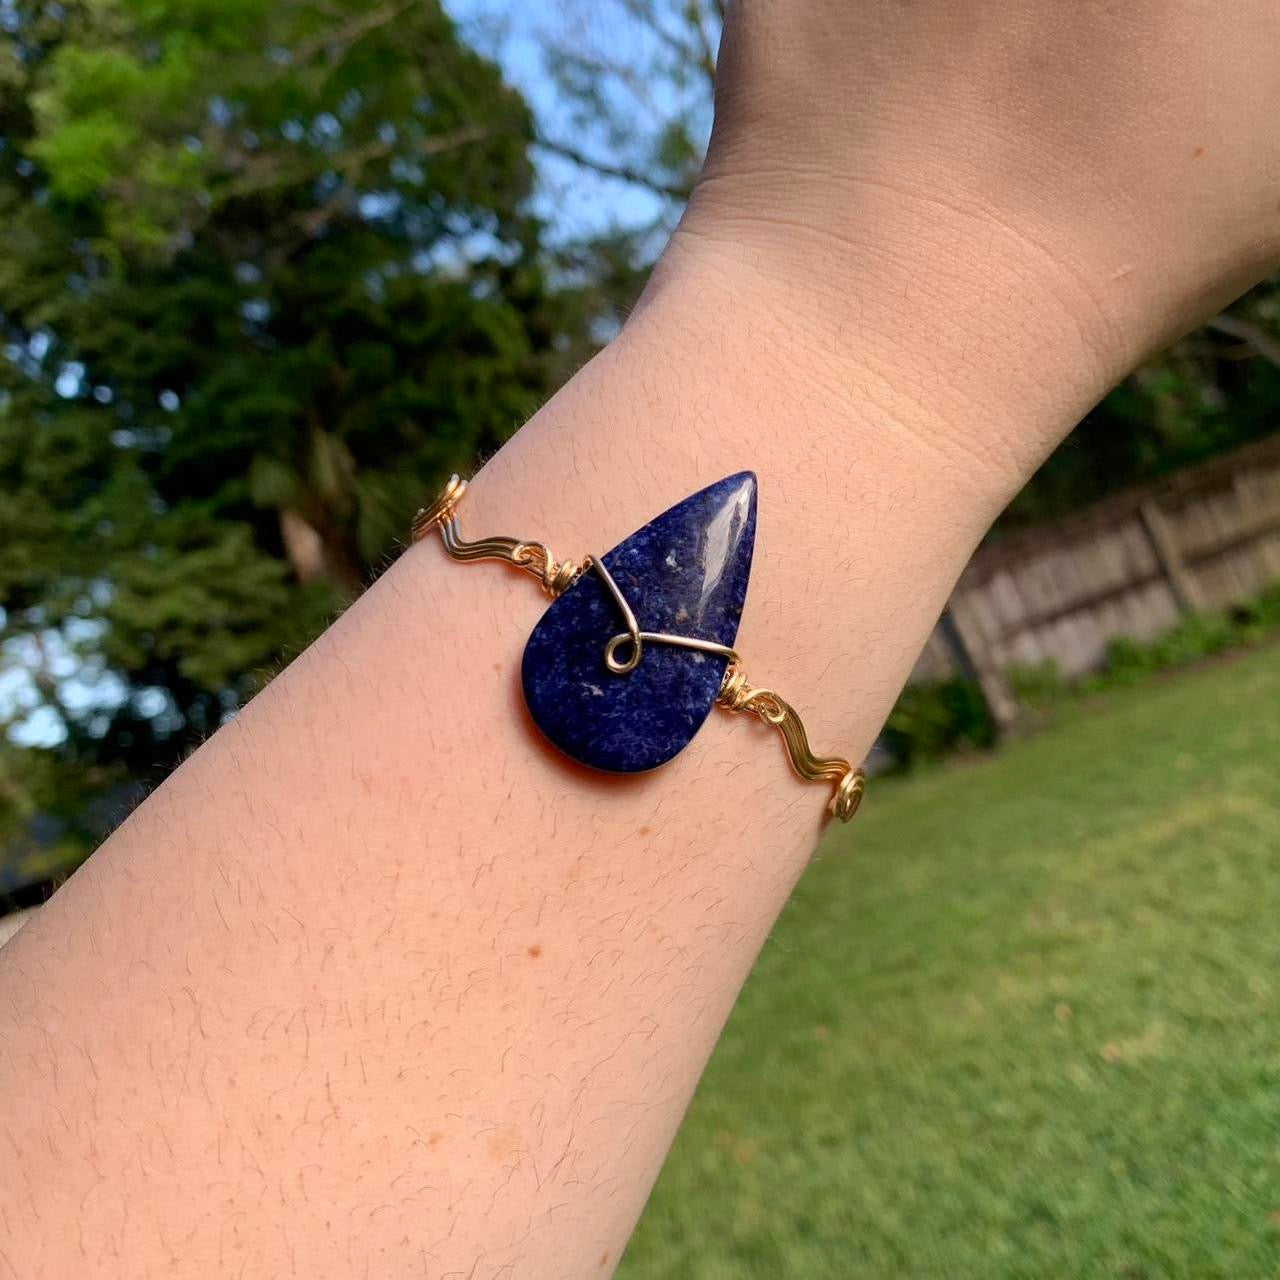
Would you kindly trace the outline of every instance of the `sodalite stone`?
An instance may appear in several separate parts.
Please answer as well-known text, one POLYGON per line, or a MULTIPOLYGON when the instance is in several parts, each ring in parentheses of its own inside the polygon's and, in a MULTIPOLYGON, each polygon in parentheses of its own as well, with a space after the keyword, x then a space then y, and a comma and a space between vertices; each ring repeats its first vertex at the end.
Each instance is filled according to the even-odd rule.
MULTIPOLYGON (((609 639, 626 630, 622 614, 596 571, 590 570, 548 608, 527 642, 522 665, 523 690, 531 716, 549 740, 565 754, 592 768, 619 773, 643 772, 665 763, 687 745, 712 709, 727 663, 725 657, 647 641, 639 665, 627 674, 612 673, 603 655, 609 639)), ((756 519, 756 477, 741 471, 695 493, 650 522, 601 558, 645 631, 669 633, 734 645, 744 603, 753 553, 756 519)))

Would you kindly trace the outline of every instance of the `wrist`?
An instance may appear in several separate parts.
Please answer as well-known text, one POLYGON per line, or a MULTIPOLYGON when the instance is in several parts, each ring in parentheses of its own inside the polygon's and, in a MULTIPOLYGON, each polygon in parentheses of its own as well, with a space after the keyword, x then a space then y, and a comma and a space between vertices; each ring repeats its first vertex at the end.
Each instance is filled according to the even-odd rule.
POLYGON ((655 275, 655 291, 673 290, 698 301, 693 313, 722 340, 734 331, 796 383, 830 385, 839 392, 828 409, 861 433, 880 426, 944 464, 953 484, 970 489, 994 517, 1063 436, 1144 353, 1143 338, 1122 322, 1121 278, 1109 298, 1093 284, 1097 272, 1033 232, 932 201, 925 207, 895 194, 860 192, 858 217, 826 218, 815 208, 779 200, 776 216, 760 217, 746 201, 736 202, 726 184, 717 181, 699 190, 655 275))
POLYGON ((573 380, 484 468, 470 491, 468 517, 475 528, 537 533, 561 557, 606 549, 667 506, 717 478, 748 468, 759 475, 761 524, 741 640, 755 678, 782 683, 817 741, 852 742, 851 759, 867 747, 978 539, 1025 475, 990 425, 999 379, 991 380, 992 404, 955 400, 948 371, 930 366, 929 350, 867 326, 856 329, 815 292, 745 269, 740 246, 677 240, 620 337, 573 380), (889 619, 896 643, 884 644, 889 619))

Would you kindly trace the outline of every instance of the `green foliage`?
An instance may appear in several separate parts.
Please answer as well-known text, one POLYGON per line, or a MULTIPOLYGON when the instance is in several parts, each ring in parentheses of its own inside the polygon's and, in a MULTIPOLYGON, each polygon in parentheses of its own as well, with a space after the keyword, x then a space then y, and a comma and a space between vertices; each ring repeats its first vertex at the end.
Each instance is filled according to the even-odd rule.
POLYGON ((1216 655, 1239 644, 1240 637, 1230 618, 1223 615, 1204 615, 1192 614, 1149 643, 1122 637, 1114 640, 1108 645, 1101 683, 1108 684, 1124 683, 1152 673, 1187 665, 1200 659, 1216 655))
POLYGON ((1280 667, 1273 652, 1260 652, 1072 709, 1042 734, 975 761, 874 783, 854 824, 832 830, 746 983, 619 1273, 622 1280, 974 1280, 1026 1280, 1030 1277, 1231 1280, 1275 1275, 1280 1258, 1277 1023, 1280 1017, 1280 667))
MULTIPOLYGON (((495 66, 461 41, 437 0, 371 7, 360 0, 201 0, 81 0, 57 5, 29 0, 6 7, 11 35, 0 59, 0 206, 9 250, 0 261, 0 654, 31 677, 21 703, 0 707, 17 724, 42 703, 47 750, 7 756, 14 775, 25 758, 40 777, 40 811, 72 812, 92 775, 99 787, 153 781, 232 712, 387 562, 424 492, 506 438, 589 348, 587 290, 560 286, 531 209, 533 119, 495 66), (51 780, 63 768, 66 803, 51 780)), ((23 836, 32 814, 28 803, 0 808, 0 849, 23 836)))
MULTIPOLYGON (((1101 670, 1079 681, 1069 681, 1054 661, 1010 668, 1004 674, 1029 723, 1043 725, 1071 700, 1128 684, 1272 638, 1280 628, 1280 587, 1279 583, 1230 610, 1204 614, 1189 614, 1149 642, 1120 636, 1109 643, 1101 670)), ((976 681, 954 677, 946 680, 918 682, 905 688, 887 722, 882 741, 899 766, 906 767, 957 752, 994 746, 996 731, 976 681)))
POLYGON ((0 814, 4 814, 4 857, 0 859, 0 915, 23 903, 17 897, 19 891, 59 878, 79 862, 87 845, 99 842, 137 794, 128 789, 124 762, 87 763, 71 770, 62 752, 30 747, 20 748, 0 739, 0 814))
POLYGON ((1005 676, 1011 690, 1021 707, 1034 714, 1042 714, 1050 711, 1068 696, 1071 690, 1070 685, 1056 663, 1050 659, 1040 663, 1029 665, 1016 665, 1005 670, 1005 676))
POLYGON ((1276 583, 1258 594, 1241 606, 1233 610, 1233 614, 1244 621, 1251 629, 1253 634, 1262 633, 1280 625, 1280 583, 1276 583))
POLYGON ((1257 287, 1232 307, 1232 313, 1184 339, 1127 378, 1063 442, 1001 518, 1000 527, 1012 527, 1066 514, 1097 498, 1146 481, 1275 431, 1280 413, 1280 277, 1274 277, 1257 287))
POLYGON ((985 749, 995 744, 996 730, 977 681, 958 677, 914 683, 904 689, 885 726, 881 740, 900 765, 906 767, 959 750, 985 749))
POLYGON ((1170 670, 1256 643, 1280 628, 1280 589, 1278 585, 1227 611, 1189 614, 1149 642, 1119 637, 1109 644, 1102 671, 1083 685, 1089 691, 1132 682, 1154 673, 1170 670))

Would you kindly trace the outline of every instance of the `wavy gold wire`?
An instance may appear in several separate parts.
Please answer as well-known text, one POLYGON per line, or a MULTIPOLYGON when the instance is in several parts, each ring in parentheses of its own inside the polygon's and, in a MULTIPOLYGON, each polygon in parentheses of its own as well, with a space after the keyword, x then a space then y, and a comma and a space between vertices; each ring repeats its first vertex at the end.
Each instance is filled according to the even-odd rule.
POLYGON ((842 757, 817 757, 812 753, 801 718, 792 706, 771 689, 750 686, 734 649, 698 638, 642 631, 632 608, 605 565, 597 556, 586 556, 580 566, 571 560, 558 562, 546 544, 499 535, 469 542, 461 536, 455 511, 468 484, 455 474, 435 501, 418 511, 412 526, 412 540, 417 543, 438 527, 446 553, 460 562, 496 558, 535 576, 552 598, 557 598, 583 573, 594 569, 611 595, 623 619, 625 629, 610 639, 603 653, 607 667, 616 674, 625 675, 639 666, 645 642, 673 645, 724 657, 727 664, 716 702, 731 713, 751 712, 780 731, 793 772, 806 781, 835 780, 836 785, 828 807, 839 820, 848 822, 857 810, 865 790, 866 774, 842 757), (625 645, 631 646, 626 658, 618 658, 618 652, 625 645))
POLYGON ((782 735, 792 769, 805 781, 816 781, 828 778, 837 779, 837 784, 829 806, 834 815, 844 821, 851 819, 860 804, 866 781, 865 773, 842 757, 818 757, 813 754, 802 721, 794 708, 779 695, 770 689, 750 686, 740 665, 731 664, 726 670, 717 702, 732 713, 753 712, 766 723, 776 727, 782 735))
POLYGON ((538 578, 547 592, 555 599, 578 577, 583 569, 571 561, 558 562, 547 546, 541 542, 520 540, 506 536, 494 536, 473 541, 463 540, 457 523, 456 508, 467 488, 467 483, 455 474, 434 502, 418 511, 412 525, 412 542, 422 541, 435 527, 440 530, 442 543, 450 556, 459 561, 497 559, 521 569, 538 578))

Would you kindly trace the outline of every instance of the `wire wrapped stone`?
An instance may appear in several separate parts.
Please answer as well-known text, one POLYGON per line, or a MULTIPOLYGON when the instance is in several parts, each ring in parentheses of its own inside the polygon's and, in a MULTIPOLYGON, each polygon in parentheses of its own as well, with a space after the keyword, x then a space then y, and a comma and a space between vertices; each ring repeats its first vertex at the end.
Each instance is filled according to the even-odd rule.
POLYGON ((455 474, 435 500, 416 514, 411 535, 416 542, 438 529, 446 552, 459 561, 498 559, 535 577, 553 602, 531 636, 521 667, 525 695, 535 722, 556 746, 586 765, 610 771, 631 772, 656 767, 685 747, 715 704, 733 714, 751 713, 781 734, 792 770, 805 781, 834 780, 829 810, 842 821, 850 820, 859 807, 866 785, 865 773, 843 757, 813 755, 799 713, 772 689, 750 685, 733 644, 745 597, 755 526, 756 479, 745 471, 706 487, 656 518, 604 556, 560 561, 543 542, 500 536, 471 541, 461 537, 456 511, 468 485, 455 474), (656 630, 642 626, 633 595, 638 585, 645 590, 637 605, 645 616, 660 619, 656 630))

